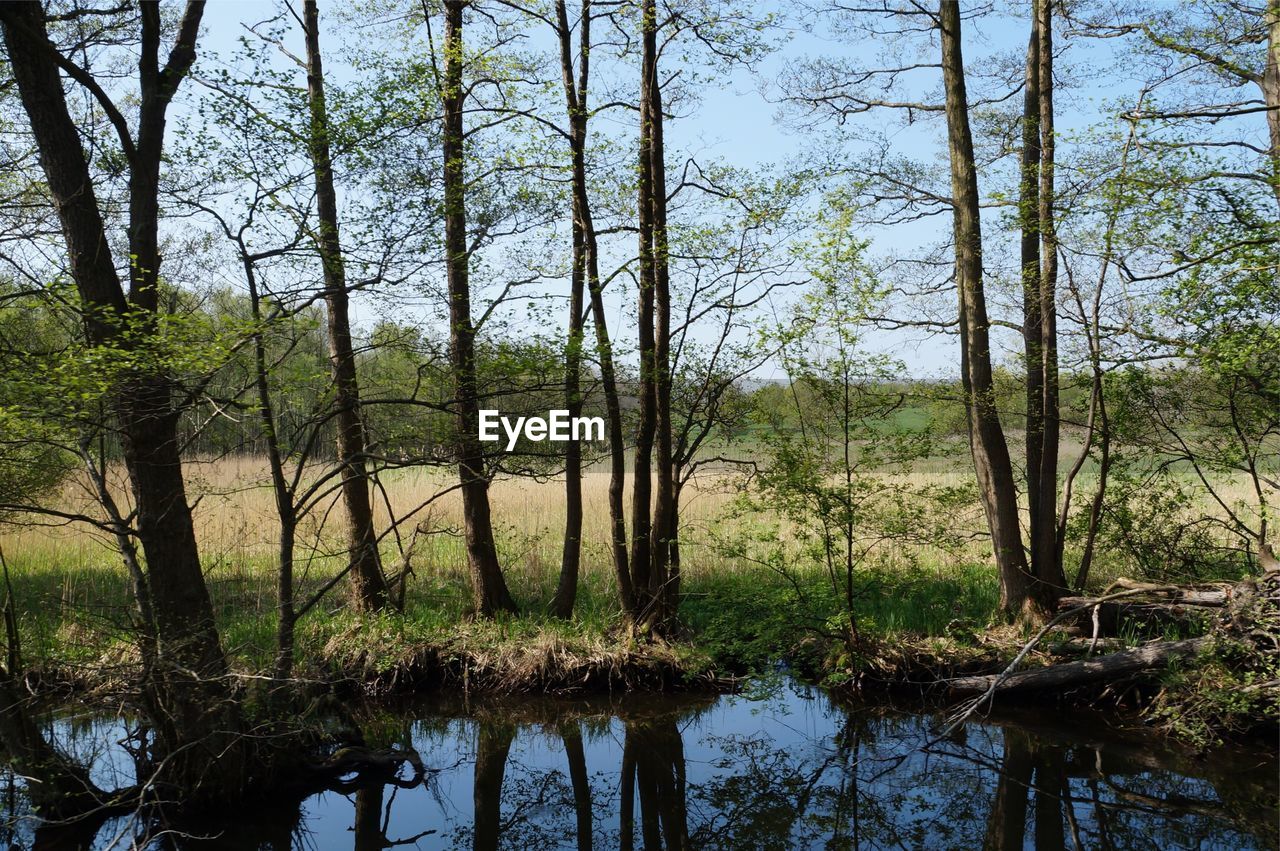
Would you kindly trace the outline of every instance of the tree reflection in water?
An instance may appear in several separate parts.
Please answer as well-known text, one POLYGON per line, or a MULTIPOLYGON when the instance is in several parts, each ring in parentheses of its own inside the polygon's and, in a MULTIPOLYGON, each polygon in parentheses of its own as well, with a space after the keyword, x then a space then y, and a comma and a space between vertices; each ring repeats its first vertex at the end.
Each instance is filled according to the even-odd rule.
POLYGON ((678 851, 691 847, 686 806, 686 782, 683 740, 675 719, 667 718, 662 720, 626 722, 621 771, 620 848, 633 848, 635 835, 633 794, 638 791, 643 847, 647 849, 667 848, 678 851))
MULTIPOLYGON (((1046 725, 1042 719, 973 723, 929 748, 931 718, 869 709, 845 711, 816 694, 787 686, 770 700, 636 698, 613 704, 524 703, 463 712, 458 706, 419 711, 387 738, 413 744, 431 769, 423 779, 390 775, 258 814, 238 814, 213 823, 178 824, 118 814, 68 825, 41 824, 30 816, 22 781, 10 776, 2 798, 7 815, 0 840, 17 848, 126 848, 147 838, 153 848, 466 848, 591 849, 814 848, 1273 848, 1278 795, 1275 757, 1262 749, 1190 761, 1148 745, 1046 725)), ((103 727, 90 725, 62 739, 95 733, 96 748, 67 748, 74 754, 110 755, 103 727)))

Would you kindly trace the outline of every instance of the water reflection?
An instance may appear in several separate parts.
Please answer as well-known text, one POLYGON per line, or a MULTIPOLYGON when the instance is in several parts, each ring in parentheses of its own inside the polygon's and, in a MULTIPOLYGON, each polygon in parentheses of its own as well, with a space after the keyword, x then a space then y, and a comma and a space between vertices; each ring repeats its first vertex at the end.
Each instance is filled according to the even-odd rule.
POLYGON ((653 721, 646 720, 627 723, 621 763, 620 839, 619 846, 624 849, 633 849, 635 840, 635 814, 634 799, 638 796, 640 812, 640 831, 645 849, 684 849, 690 847, 688 816, 686 806, 686 766, 681 732, 674 718, 653 721))
MULTIPOLYGON (((105 848, 109 847, 314 849, 461 848, 483 849, 902 848, 1215 848, 1276 848, 1277 764, 1273 754, 1241 752, 1195 761, 1102 734, 1099 724, 1083 732, 1035 717, 973 723, 928 748, 934 718, 872 709, 843 710, 817 692, 788 684, 766 700, 637 698, 578 703, 524 701, 516 705, 423 705, 370 721, 369 732, 386 745, 416 748, 428 769, 420 776, 386 774, 259 814, 231 814, 216 823, 178 825, 126 814, 68 825, 42 824, 28 815, 21 779, 7 777, 3 842, 17 848, 105 848)), ((128 763, 111 745, 123 731, 105 722, 74 725, 61 722, 51 728, 67 750, 95 754, 95 774, 128 772, 128 763)))

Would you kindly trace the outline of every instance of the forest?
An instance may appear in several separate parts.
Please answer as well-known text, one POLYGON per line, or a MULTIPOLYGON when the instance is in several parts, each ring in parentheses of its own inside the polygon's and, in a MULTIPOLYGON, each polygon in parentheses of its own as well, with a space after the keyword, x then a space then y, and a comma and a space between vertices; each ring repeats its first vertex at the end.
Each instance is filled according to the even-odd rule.
POLYGON ((16 0, 0 3, 0 608, 0 838, 18 848, 749 847, 1275 847, 1280 833, 1280 516, 1280 4, 1275 0, 356 0, 352 1, 16 0))

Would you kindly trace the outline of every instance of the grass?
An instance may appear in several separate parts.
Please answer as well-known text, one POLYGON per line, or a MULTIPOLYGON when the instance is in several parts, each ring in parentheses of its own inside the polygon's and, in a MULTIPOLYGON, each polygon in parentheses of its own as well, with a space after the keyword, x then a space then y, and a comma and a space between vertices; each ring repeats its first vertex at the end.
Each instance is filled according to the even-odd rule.
MULTIPOLYGON (((495 647, 508 656, 508 670, 521 670, 558 654, 582 664, 605 663, 618 648, 619 618, 608 549, 607 474, 597 469, 585 475, 582 573, 574 621, 566 624, 542 616, 557 580, 564 513, 561 481, 499 480, 490 491, 505 578, 525 613, 493 624, 468 623, 470 588, 461 536, 460 498, 454 491, 413 517, 428 532, 416 547, 403 617, 355 622, 343 604, 341 585, 299 625, 299 659, 332 661, 345 668, 402 661, 425 647, 450 649, 479 659, 495 647)), ((752 670, 784 653, 798 656, 822 643, 817 637, 835 632, 841 607, 824 576, 811 567, 791 566, 790 576, 726 555, 714 541, 766 518, 726 516, 739 487, 729 478, 710 476, 688 488, 682 507, 683 601, 681 615, 692 641, 675 652, 688 670, 752 670)), ((92 665, 128 657, 131 602, 124 573, 110 538, 82 525, 0 526, 0 546, 7 557, 26 659, 92 665)), ((268 668, 275 639, 275 514, 264 463, 256 458, 238 457, 188 464, 189 493, 207 578, 225 643, 238 670, 255 672, 268 668)), ((959 550, 925 544, 885 546, 860 577, 855 616, 860 631, 880 639, 932 637, 963 642, 991 624, 999 592, 984 538, 976 534, 959 550)), ((327 504, 314 511, 300 529, 297 573, 300 597, 324 584, 342 565, 340 515, 327 504)), ((454 482, 451 473, 414 468, 385 474, 378 497, 378 526, 425 503, 454 482)), ((968 485, 972 474, 964 458, 940 457, 919 463, 903 484, 968 485)), ((62 508, 93 513, 96 509, 84 483, 72 480, 58 499, 62 508)), ((985 525, 978 505, 949 519, 961 530, 978 531, 985 525)), ((1094 579, 1103 584, 1124 567, 1102 555, 1094 579)), ((384 562, 394 567, 402 557, 396 541, 384 541, 384 562)), ((116 470, 116 497, 127 506, 127 491, 116 470)))

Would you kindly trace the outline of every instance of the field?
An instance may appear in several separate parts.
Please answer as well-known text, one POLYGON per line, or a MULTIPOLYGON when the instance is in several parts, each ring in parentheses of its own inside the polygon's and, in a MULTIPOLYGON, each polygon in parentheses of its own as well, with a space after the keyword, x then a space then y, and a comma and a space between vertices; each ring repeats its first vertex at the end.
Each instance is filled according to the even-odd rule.
MULTIPOLYGON (((31 658, 69 653, 84 660, 97 657, 122 638, 130 604, 125 573, 110 536, 83 523, 32 526, 2 526, 0 541, 23 618, 24 647, 31 658)), ((209 583, 228 643, 251 668, 268 658, 274 637, 276 525, 273 498, 265 479, 265 463, 255 458, 228 458, 188 465, 189 494, 209 583)), ((722 475, 705 477, 688 488, 682 507, 682 556, 687 616, 695 626, 707 626, 700 616, 709 613, 711 598, 736 597, 745 606, 770 599, 782 577, 728 556, 714 543, 717 536, 755 520, 725 517, 738 488, 737 481, 722 475)), ((510 587, 530 620, 542 622, 540 613, 553 592, 559 566, 564 504, 561 481, 505 480, 493 484, 491 497, 502 563, 510 587)), ((416 521, 425 532, 415 547, 406 601, 407 617, 429 631, 455 629, 470 604, 470 587, 460 533, 460 500, 454 492, 442 495, 401 527, 401 545, 408 545, 416 521)), ((607 548, 607 474, 596 469, 585 474, 583 560, 575 628, 599 634, 616 622, 617 605, 607 548)), ((300 529, 297 573, 303 593, 319 587, 343 565, 338 512, 326 504, 300 529)), ((401 470, 384 477, 379 503, 379 529, 386 529, 389 504, 398 517, 427 502, 454 481, 449 471, 401 470)), ((916 554, 933 580, 947 583, 963 574, 971 581, 984 572, 971 569, 983 562, 981 541, 974 545, 966 567, 941 551, 916 554)), ((891 605, 888 627, 927 628, 942 616, 887 597, 867 600, 869 610, 891 605)), ((59 498, 62 509, 97 513, 84 482, 72 480, 59 498)), ((325 623, 324 634, 342 618, 342 585, 303 624, 325 623)), ((393 535, 383 541, 383 558, 389 574, 398 570, 403 557, 393 535)), ((994 591, 994 577, 983 577, 980 599, 985 607, 994 591)), ((931 474, 962 480, 964 468, 931 474)), ((116 481, 117 496, 125 506, 125 483, 116 481)))
MULTIPOLYGON (((753 538, 789 541, 789 531, 766 514, 732 511, 742 481, 723 471, 695 481, 686 491, 682 507, 683 618, 703 649, 727 663, 748 666, 796 640, 796 623, 819 629, 839 608, 824 571, 801 561, 768 566, 729 552, 723 542, 753 538)), ((5 525, 0 538, 20 616, 24 650, 29 659, 64 658, 97 663, 127 649, 130 602, 125 574, 110 536, 84 523, 53 525, 5 525)), ((251 456, 188 464, 189 493, 210 588, 228 647, 240 667, 258 671, 269 661, 274 643, 276 522, 264 461, 251 456)), ((563 625, 541 615, 557 579, 563 520, 562 481, 500 480, 490 489, 502 565, 524 616, 499 628, 504 639, 551 633, 574 641, 604 645, 617 623, 617 603, 607 548, 607 474, 596 467, 584 479, 584 551, 575 622, 563 625)), ((963 543, 944 548, 921 540, 891 542, 880 548, 861 574, 857 614, 861 627, 878 635, 944 636, 959 625, 967 631, 990 623, 998 591, 982 531, 983 520, 977 503, 947 520, 963 543)), ((454 481, 449 471, 417 468, 385 474, 378 492, 379 526, 430 502, 382 543, 387 573, 398 572, 416 524, 423 531, 413 552, 404 617, 396 622, 396 640, 410 643, 448 640, 489 625, 469 623, 470 587, 460 532, 460 501, 455 491, 439 495, 454 481)), ((299 534, 297 573, 301 597, 322 585, 344 564, 338 514, 330 503, 313 512, 299 534)), ((300 642, 318 651, 349 626, 341 583, 300 625, 300 642)), ((964 456, 921 461, 902 484, 967 485, 973 476, 964 456)), ((62 509, 96 513, 84 481, 71 480, 60 498, 62 509)), ((1123 565, 1103 551, 1093 584, 1106 583, 1123 565)), ((127 505, 124 482, 115 481, 118 498, 127 505)))

